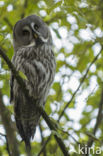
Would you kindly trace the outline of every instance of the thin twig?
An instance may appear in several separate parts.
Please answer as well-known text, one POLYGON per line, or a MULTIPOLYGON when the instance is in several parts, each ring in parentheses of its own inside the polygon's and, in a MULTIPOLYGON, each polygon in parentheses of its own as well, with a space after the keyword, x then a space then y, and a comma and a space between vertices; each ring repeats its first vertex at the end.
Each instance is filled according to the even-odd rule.
POLYGON ((51 138, 52 135, 51 134, 43 144, 42 147, 37 156, 40 156, 43 152, 46 146, 46 145, 51 138))
POLYGON ((94 58, 88 67, 83 77, 82 78, 80 83, 77 89, 76 89, 68 103, 66 104, 63 110, 59 116, 58 122, 59 120, 60 122, 60 120, 63 115, 65 111, 68 107, 74 98, 78 91, 82 85, 87 76, 88 73, 91 67, 98 58, 101 53, 101 50, 96 56, 95 58, 94 56, 94 58))
POLYGON ((74 138, 69 132, 62 130, 62 132, 71 137, 77 144, 82 144, 74 138))
POLYGON ((21 18, 24 18, 25 14, 25 11, 28 5, 28 0, 25 0, 23 8, 23 13, 21 14, 21 18))
MULTIPOLYGON (((97 117, 95 125, 92 133, 93 133, 94 137, 96 133, 100 124, 103 119, 102 117, 103 103, 103 89, 102 89, 100 103, 99 104, 99 108, 97 117)), ((87 143, 87 150, 91 147, 94 141, 95 140, 91 137, 90 137, 87 143)), ((89 152, 87 151, 85 155, 84 153, 85 156, 89 156, 89 152)), ((85 149, 84 148, 84 150, 85 150, 85 149)))
MULTIPOLYGON (((93 135, 95 135, 102 120, 103 120, 102 116, 103 104, 103 89, 102 89, 100 103, 99 104, 99 108, 97 117, 95 125, 93 131, 93 135)), ((90 140, 89 140, 87 145, 89 146, 87 147, 91 147, 93 143, 93 139, 91 137, 90 140)))
POLYGON ((6 136, 6 135, 0 132, 0 135, 4 137, 6 136))
POLYGON ((8 24, 9 27, 12 31, 13 27, 12 24, 10 22, 7 17, 4 17, 4 21, 8 24))
MULTIPOLYGON (((44 143, 43 131, 42 130, 41 124, 39 124, 40 133, 42 141, 41 142, 42 147, 44 143)), ((44 148, 43 151, 42 151, 44 156, 46 156, 46 148, 44 148)))

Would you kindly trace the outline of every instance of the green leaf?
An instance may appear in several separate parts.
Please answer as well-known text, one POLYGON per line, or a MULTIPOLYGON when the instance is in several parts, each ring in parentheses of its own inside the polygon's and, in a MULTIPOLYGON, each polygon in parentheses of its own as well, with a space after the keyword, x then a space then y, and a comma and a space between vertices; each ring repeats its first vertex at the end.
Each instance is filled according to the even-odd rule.
POLYGON ((54 136, 55 134, 58 138, 62 139, 62 138, 61 134, 54 130, 51 131, 54 136))
POLYGON ((26 75, 21 71, 19 71, 19 75, 22 79, 27 80, 28 80, 26 75))

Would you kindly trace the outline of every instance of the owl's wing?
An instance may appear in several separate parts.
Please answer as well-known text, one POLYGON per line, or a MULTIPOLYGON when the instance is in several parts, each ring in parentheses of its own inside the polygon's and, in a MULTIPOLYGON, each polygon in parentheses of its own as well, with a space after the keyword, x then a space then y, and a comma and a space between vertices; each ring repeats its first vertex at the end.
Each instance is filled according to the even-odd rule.
POLYGON ((11 73, 10 84, 10 104, 13 100, 13 85, 14 81, 14 77, 11 73))

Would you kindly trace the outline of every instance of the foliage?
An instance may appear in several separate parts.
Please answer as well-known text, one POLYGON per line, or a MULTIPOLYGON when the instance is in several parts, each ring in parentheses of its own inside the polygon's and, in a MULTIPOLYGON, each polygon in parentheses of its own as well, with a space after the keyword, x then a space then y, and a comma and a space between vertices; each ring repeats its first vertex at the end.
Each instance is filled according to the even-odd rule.
MULTIPOLYGON (((58 132, 51 132, 53 136, 54 133, 59 136, 63 139, 68 149, 73 148, 78 151, 78 143, 84 145, 88 144, 88 141, 93 140, 93 147, 102 147, 103 137, 103 133, 102 119, 98 121, 98 117, 100 108, 103 109, 101 106, 103 85, 103 19, 102 21, 103 13, 103 5, 102 0, 57 0, 51 1, 45 0, 39 1, 41 0, 0 0, 0 49, 1 47, 11 60, 13 53, 12 34, 13 26, 18 20, 31 14, 36 14, 40 16, 49 26, 51 30, 53 38, 53 51, 54 49, 57 65, 56 74, 55 79, 46 102, 46 107, 45 109, 49 116, 55 120, 57 123, 60 115, 64 109, 67 104, 68 104, 61 118, 57 127, 61 126, 62 129, 58 128, 58 132), (94 58, 95 60, 89 69, 85 78, 82 83, 81 82, 87 70, 94 58), (96 55, 100 52, 99 56, 95 59, 96 55), (81 84, 78 90, 77 89, 80 83, 81 84), (96 133, 93 132, 96 127, 96 133), (75 95, 73 95, 75 91, 75 95), (95 124, 100 123, 97 125, 95 124)), ((15 128, 15 124, 13 110, 13 106, 9 102, 9 88, 10 71, 7 65, 1 57, 0 59, 0 92, 2 96, 3 102, 10 113, 11 120, 13 123, 15 128)), ((32 151, 36 156, 39 152, 45 141, 50 133, 47 126, 41 118, 39 129, 36 134, 37 136, 39 133, 39 140, 36 136, 32 143, 32 151)), ((63 155, 61 151, 54 138, 52 136, 45 148, 45 149, 41 155, 48 156, 56 155, 61 156, 63 155)), ((4 136, 0 135, 0 155, 8 155, 6 148, 6 141, 4 136)), ((16 137, 18 141, 19 150, 21 154, 25 154, 24 143, 20 143, 20 139, 16 132, 16 137)), ((6 133, 4 122, 0 113, 0 131, 6 133)), ((20 73, 21 77, 26 79, 24 74, 20 73)), ((76 155, 72 151, 70 154, 71 156, 76 155)), ((102 111, 101 113, 101 119, 103 116, 102 111)), ((102 156, 102 152, 100 155, 102 156)))

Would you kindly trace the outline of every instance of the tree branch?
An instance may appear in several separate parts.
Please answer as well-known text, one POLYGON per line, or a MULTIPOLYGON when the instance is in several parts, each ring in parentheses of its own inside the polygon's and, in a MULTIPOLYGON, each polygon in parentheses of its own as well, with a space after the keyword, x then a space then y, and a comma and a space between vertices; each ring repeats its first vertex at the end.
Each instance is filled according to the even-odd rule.
POLYGON ((37 156, 40 156, 41 154, 44 150, 47 144, 51 138, 52 135, 50 135, 44 143, 42 147, 37 156))
POLYGON ((12 24, 10 22, 7 17, 4 17, 4 21, 8 24, 9 27, 12 31, 13 27, 12 24))
MULTIPOLYGON (((94 137, 96 133, 100 124, 103 119, 102 117, 103 103, 103 89, 102 87, 101 98, 99 104, 98 114, 97 117, 95 125, 93 131, 91 134, 92 135, 93 134, 94 137)), ((87 150, 86 154, 83 155, 88 156, 89 156, 89 150, 92 145, 94 141, 94 140, 91 136, 90 138, 87 143, 87 150)), ((83 150, 85 151, 85 146, 83 150)), ((85 152, 84 151, 84 153, 85 153, 85 152)))
POLYGON ((9 150, 9 145, 7 137, 7 135, 5 134, 0 133, 1 136, 5 137, 6 141, 6 148, 9 156, 11 156, 10 149, 9 150))
MULTIPOLYGON (((47 114, 43 109, 42 107, 38 107, 39 111, 40 113, 41 111, 41 114, 44 119, 48 125, 50 129, 56 131, 57 130, 55 126, 50 119, 47 114)), ((69 153, 68 153, 66 148, 61 138, 56 135, 54 135, 55 138, 62 151, 64 155, 65 156, 69 156, 69 153)))
MULTIPOLYGON (((95 125, 93 131, 93 135, 95 135, 102 120, 103 120, 102 116, 103 104, 103 90, 102 88, 101 94, 101 98, 99 104, 98 114, 97 117, 95 125)), ((91 147, 93 143, 93 141, 94 141, 91 137, 87 144, 89 148, 90 147, 91 147)))
POLYGON ((18 149, 18 145, 15 134, 15 129, 14 131, 12 120, 11 122, 10 114, 8 110, 3 103, 2 99, 2 95, 0 91, 0 113, 1 119, 3 123, 4 127, 6 131, 6 134, 8 134, 4 136, 6 136, 7 145, 7 149, 10 156, 19 156, 20 154, 18 149))
MULTIPOLYGON (((28 93, 29 93, 23 80, 19 75, 17 71, 16 72, 15 68, 9 59, 6 55, 2 50, 1 48, 0 50, 0 54, 5 61, 12 72, 16 80, 20 86, 24 94, 27 99, 28 100, 32 102, 32 103, 36 100, 32 98, 30 98, 28 93)), ((56 131, 56 129, 52 122, 51 121, 47 114, 42 107, 38 107, 37 105, 38 112, 39 111, 46 122, 50 129, 56 131)), ((63 142, 61 138, 60 138, 56 135, 54 135, 55 138, 59 146, 60 147, 62 152, 63 152, 64 156, 69 156, 69 154, 66 148, 64 143, 63 142)))
MULTIPOLYGON (((39 124, 39 126, 41 137, 42 141, 41 142, 42 147, 43 147, 44 143, 44 139, 42 129, 41 124, 39 124)), ((42 151, 44 156, 46 156, 46 147, 45 149, 44 147, 42 151)))
POLYGON ((24 18, 25 14, 25 11, 28 5, 28 0, 25 0, 23 8, 23 13, 21 14, 21 18, 24 18))

